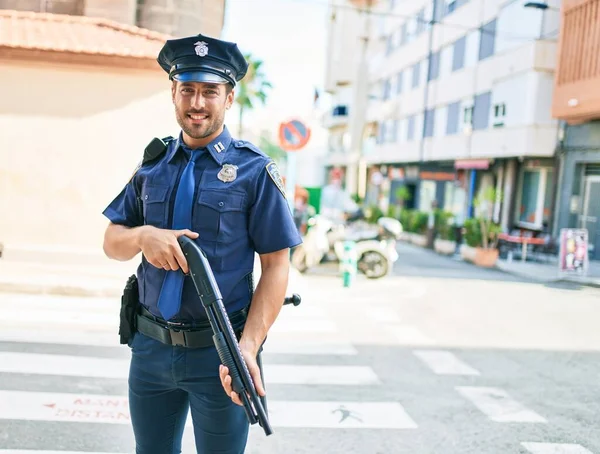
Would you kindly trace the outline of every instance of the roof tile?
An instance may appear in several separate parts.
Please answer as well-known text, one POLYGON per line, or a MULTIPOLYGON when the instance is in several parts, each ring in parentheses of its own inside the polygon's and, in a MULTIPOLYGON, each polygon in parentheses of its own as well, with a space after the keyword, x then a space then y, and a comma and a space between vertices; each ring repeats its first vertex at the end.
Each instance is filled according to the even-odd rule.
POLYGON ((117 22, 101 18, 6 10, 0 10, 0 47, 19 49, 41 50, 80 54, 114 56, 144 59, 155 59, 164 43, 170 36, 138 27, 121 24, 117 22))

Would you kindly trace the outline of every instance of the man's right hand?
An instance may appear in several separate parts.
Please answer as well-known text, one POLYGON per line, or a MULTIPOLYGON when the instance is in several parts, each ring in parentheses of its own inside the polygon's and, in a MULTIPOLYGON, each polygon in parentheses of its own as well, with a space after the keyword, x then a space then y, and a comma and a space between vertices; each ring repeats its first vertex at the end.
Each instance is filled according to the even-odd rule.
POLYGON ((182 230, 175 230, 161 229, 151 226, 145 226, 140 229, 139 240, 139 245, 142 252, 149 263, 158 268, 162 268, 168 271, 181 269, 186 275, 189 271, 186 259, 177 240, 180 236, 184 235, 192 239, 198 238, 199 234, 186 229, 182 230))

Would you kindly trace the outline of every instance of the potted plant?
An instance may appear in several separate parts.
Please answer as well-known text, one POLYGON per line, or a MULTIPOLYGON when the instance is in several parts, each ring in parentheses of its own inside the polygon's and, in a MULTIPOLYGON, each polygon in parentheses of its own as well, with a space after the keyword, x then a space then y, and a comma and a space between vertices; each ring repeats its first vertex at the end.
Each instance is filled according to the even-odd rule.
POLYGON ((416 245, 423 247, 427 246, 427 235, 426 237, 428 218, 428 213, 426 212, 416 210, 413 211, 410 219, 411 242, 416 245))
POLYGON ((454 216, 452 212, 441 210, 436 210, 435 221, 435 227, 437 234, 434 243, 434 250, 439 253, 445 255, 453 255, 456 249, 456 239, 455 230, 452 224, 454 216))
POLYGON ((465 220, 465 239, 467 247, 461 249, 461 254, 465 260, 470 261, 479 266, 486 267, 495 267, 499 255, 498 246, 498 236, 501 231, 500 226, 493 221, 493 212, 494 204, 500 196, 493 187, 488 187, 474 200, 475 206, 478 210, 478 217, 465 220))

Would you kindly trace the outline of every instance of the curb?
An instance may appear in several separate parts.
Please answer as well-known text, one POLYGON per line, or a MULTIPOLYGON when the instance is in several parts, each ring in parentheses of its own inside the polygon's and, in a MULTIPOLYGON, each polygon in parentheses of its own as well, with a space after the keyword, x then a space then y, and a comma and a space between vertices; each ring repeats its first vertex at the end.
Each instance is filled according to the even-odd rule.
POLYGON ((584 278, 568 277, 538 278, 529 274, 522 273, 496 265, 495 268, 496 270, 518 277, 529 280, 535 282, 545 284, 564 282, 574 283, 580 285, 595 288, 600 288, 600 282, 597 282, 594 280, 584 278))

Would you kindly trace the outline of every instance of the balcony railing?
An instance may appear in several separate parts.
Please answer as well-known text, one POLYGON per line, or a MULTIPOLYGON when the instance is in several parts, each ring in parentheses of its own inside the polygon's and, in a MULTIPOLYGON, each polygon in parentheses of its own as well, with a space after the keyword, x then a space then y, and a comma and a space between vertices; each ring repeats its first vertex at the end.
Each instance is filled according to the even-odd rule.
POLYGON ((600 0, 564 0, 561 15, 561 30, 559 44, 559 56, 555 82, 553 102, 553 116, 571 123, 583 122, 600 117, 600 92, 598 88, 600 81, 600 0))

